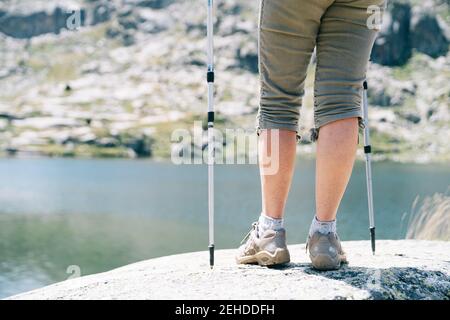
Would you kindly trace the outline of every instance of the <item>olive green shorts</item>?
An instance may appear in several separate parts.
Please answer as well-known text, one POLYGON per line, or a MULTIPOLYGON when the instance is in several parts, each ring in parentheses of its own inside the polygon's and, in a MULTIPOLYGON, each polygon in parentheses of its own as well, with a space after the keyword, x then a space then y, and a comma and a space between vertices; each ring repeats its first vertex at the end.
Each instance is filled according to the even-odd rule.
POLYGON ((361 125, 362 112, 361 107, 361 89, 364 79, 369 58, 379 26, 374 13, 381 17, 385 9, 385 0, 261 0, 259 28, 259 66, 261 86, 259 111, 257 118, 257 129, 283 129, 297 131, 307 69, 315 47, 317 58, 314 89, 314 118, 316 130, 328 123, 340 119, 358 117, 361 125))

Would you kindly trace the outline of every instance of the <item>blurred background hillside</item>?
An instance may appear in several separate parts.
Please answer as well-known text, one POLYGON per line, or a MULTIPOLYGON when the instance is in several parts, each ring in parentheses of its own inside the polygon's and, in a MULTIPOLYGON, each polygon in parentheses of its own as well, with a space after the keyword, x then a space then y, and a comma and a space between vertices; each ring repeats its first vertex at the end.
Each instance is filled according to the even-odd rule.
MULTIPOLYGON (((170 133, 176 128, 191 128, 194 120, 204 120, 206 90, 204 81, 205 65, 205 2, 200 0, 66 0, 54 1, 2 0, 0 6, 0 155, 31 155, 109 157, 170 157, 170 133), (78 9, 80 27, 70 16, 78 9)), ((370 89, 371 119, 376 159, 423 162, 441 162, 450 160, 450 57, 449 53, 450 15, 448 0, 390 0, 383 24, 383 28, 375 46, 368 76, 370 89)), ((217 1, 216 39, 217 85, 216 91, 219 127, 253 129, 258 102, 257 26, 258 1, 217 1)), ((301 132, 304 138, 299 148, 304 153, 314 152, 307 133, 312 126, 312 91, 314 67, 312 62, 302 111, 301 132)))
MULTIPOLYGON (((77 276, 105 271, 136 261, 172 254, 207 249, 207 165, 175 165, 169 161, 171 150, 170 138, 174 129, 191 129, 196 119, 205 122, 206 100, 205 66, 206 30, 206 0, 0 0, 0 298, 77 276)), ((374 200, 377 234, 380 239, 450 239, 450 134, 450 21, 449 0, 398 1, 391 0, 373 54, 368 74, 371 124, 375 159, 382 160, 373 165, 374 200)), ((257 46, 258 1, 216 0, 217 123, 219 128, 244 128, 253 133, 259 94, 257 46)), ((257 165, 218 165, 215 172, 216 248, 235 248, 261 210, 259 175, 257 165)), ((308 131, 312 126, 314 64, 312 60, 308 75, 302 113, 299 155, 286 213, 286 223, 290 243, 304 243, 315 210, 314 195, 314 144, 310 143, 308 131)), ((357 161, 339 212, 339 232, 342 240, 367 240, 369 236, 364 162, 357 161)))

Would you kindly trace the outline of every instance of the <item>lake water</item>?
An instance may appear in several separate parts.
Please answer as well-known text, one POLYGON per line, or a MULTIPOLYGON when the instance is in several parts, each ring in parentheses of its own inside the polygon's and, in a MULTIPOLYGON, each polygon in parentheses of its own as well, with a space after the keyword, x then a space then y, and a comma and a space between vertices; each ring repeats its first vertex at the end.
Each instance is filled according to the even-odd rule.
MULTIPOLYGON (((171 164, 140 160, 13 159, 0 159, 0 298, 67 279, 69 265, 83 275, 100 272, 141 260, 176 253, 203 250, 207 247, 207 173, 205 165, 175 166, 171 164)), ((373 164, 375 208, 378 238, 392 239, 403 238, 406 230, 402 224, 402 215, 410 210, 415 197, 446 191, 450 182, 450 166, 403 164, 382 162, 373 164)), ((216 245, 219 249, 236 247, 260 212, 259 177, 256 166, 246 165, 217 166, 216 181, 216 245)), ((304 242, 314 210, 314 161, 299 159, 286 213, 286 220, 289 243, 304 242)), ((339 233, 344 240, 368 239, 368 221, 364 163, 358 161, 339 212, 339 233)))

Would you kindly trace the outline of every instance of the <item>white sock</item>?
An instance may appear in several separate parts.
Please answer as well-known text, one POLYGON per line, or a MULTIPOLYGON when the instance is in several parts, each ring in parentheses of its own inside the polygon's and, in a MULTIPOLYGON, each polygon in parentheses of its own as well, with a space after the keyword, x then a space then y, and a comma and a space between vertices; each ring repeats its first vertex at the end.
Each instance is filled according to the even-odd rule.
POLYGON ((319 221, 315 215, 312 222, 310 227, 309 234, 311 237, 315 232, 319 232, 323 234, 334 233, 336 233, 336 220, 330 221, 319 221))
POLYGON ((281 229, 284 228, 284 219, 282 218, 278 218, 280 219, 270 217, 265 215, 262 212, 259 218, 259 225, 258 223, 259 229, 259 235, 260 235, 265 231, 271 229, 269 230, 274 230, 276 231, 281 229))

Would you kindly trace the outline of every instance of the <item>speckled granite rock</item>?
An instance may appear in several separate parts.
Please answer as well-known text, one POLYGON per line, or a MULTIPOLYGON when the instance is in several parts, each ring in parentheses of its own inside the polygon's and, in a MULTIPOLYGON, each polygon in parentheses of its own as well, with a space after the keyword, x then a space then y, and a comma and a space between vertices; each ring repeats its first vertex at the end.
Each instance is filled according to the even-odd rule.
POLYGON ((311 269, 304 244, 290 246, 293 261, 285 267, 273 268, 254 266, 237 266, 234 262, 234 250, 222 250, 217 252, 216 266, 212 271, 208 265, 208 252, 198 252, 164 257, 132 264, 112 271, 70 280, 9 298, 12 299, 450 299, 450 242, 403 240, 391 241, 378 241, 377 255, 372 256, 368 241, 345 242, 344 247, 348 253, 350 264, 338 271, 318 272, 311 269))

